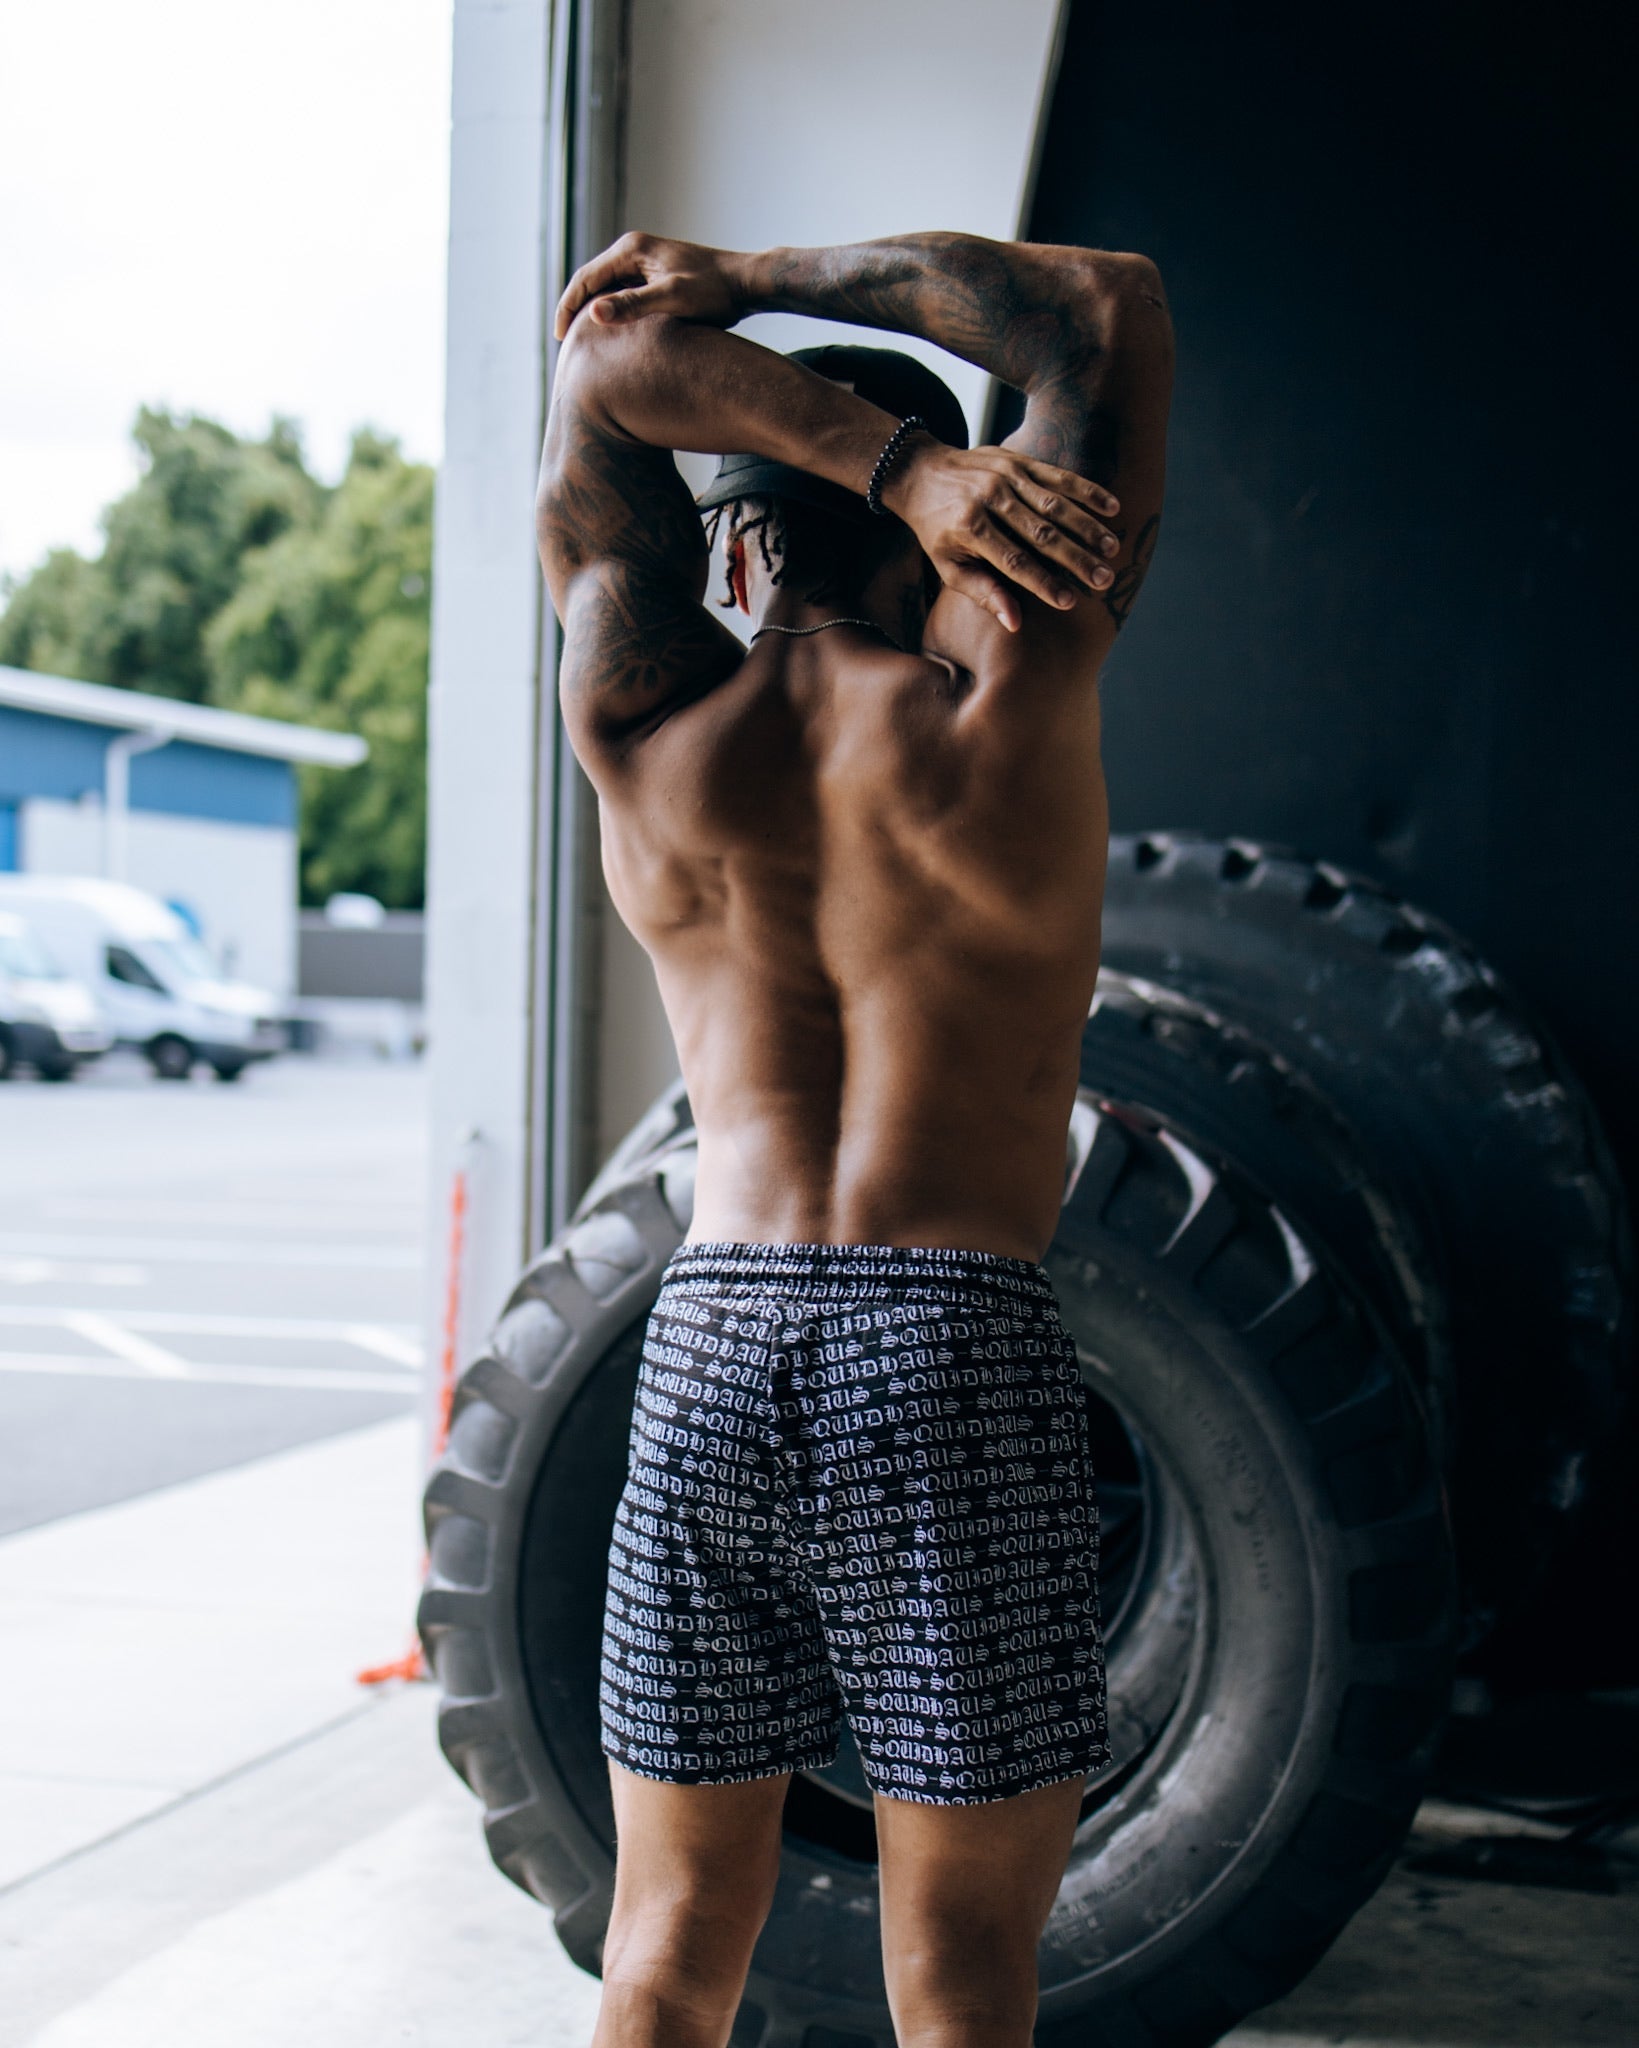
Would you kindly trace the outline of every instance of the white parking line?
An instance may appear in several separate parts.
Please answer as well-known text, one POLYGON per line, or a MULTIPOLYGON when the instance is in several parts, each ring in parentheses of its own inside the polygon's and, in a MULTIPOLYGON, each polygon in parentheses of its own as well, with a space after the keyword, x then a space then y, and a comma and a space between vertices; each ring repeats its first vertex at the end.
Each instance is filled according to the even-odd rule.
POLYGON ((120 1310, 116 1316, 87 1310, 46 1304, 0 1304, 0 1329, 65 1329, 87 1338, 116 1354, 166 1377, 187 1377, 191 1362, 148 1340, 140 1332, 174 1336, 243 1337, 267 1340, 347 1344, 404 1367, 419 1368, 424 1356, 413 1326, 356 1323, 329 1319, 279 1317, 139 1309, 120 1310))
POLYGON ((376 1325, 349 1325, 345 1333, 347 1340, 363 1349, 400 1365, 419 1367, 423 1361, 423 1352, 419 1343, 384 1326, 376 1325))
POLYGON ((174 1378, 186 1375, 186 1363, 177 1355, 93 1311, 73 1310, 61 1316, 62 1326, 111 1352, 116 1356, 142 1368, 148 1375, 174 1378))
MULTIPOLYGON (((347 1369, 279 1368, 180 1361, 181 1372, 167 1376, 168 1384, 193 1383, 231 1384, 317 1390, 413 1393, 418 1383, 416 1375, 347 1369)), ((113 1356, 85 1357, 0 1351, 0 1372, 80 1377, 132 1379, 157 1384, 157 1375, 134 1362, 113 1356)))
POLYGON ((0 1237, 0 1259, 19 1257, 142 1260, 158 1264, 187 1263, 371 1268, 385 1270, 417 1270, 423 1262, 419 1250, 407 1244, 356 1244, 271 1242, 256 1239, 236 1240, 96 1238, 7 1233, 0 1237))
POLYGON ((380 1210, 395 1210, 390 1222, 412 1231, 421 1206, 396 1196, 379 1201, 340 1204, 332 1200, 255 1202, 232 1198, 211 1202, 171 1200, 136 1194, 128 1198, 49 1198, 37 1213, 60 1220, 192 1225, 202 1223, 220 1227, 273 1228, 356 1228, 380 1223, 380 1210))
POLYGON ((129 1263, 84 1262, 36 1257, 0 1259, 0 1285, 30 1286, 64 1282, 102 1286, 144 1286, 150 1278, 146 1267, 129 1263))
MULTIPOLYGON (((405 1366, 418 1366, 423 1358, 413 1324, 366 1324, 343 1320, 179 1311, 121 1307, 103 1319, 125 1330, 170 1335, 227 1336, 349 1343, 405 1366)), ((73 1327, 71 1318, 88 1312, 67 1305, 31 1304, 0 1304, 0 1327, 24 1328, 73 1327)))

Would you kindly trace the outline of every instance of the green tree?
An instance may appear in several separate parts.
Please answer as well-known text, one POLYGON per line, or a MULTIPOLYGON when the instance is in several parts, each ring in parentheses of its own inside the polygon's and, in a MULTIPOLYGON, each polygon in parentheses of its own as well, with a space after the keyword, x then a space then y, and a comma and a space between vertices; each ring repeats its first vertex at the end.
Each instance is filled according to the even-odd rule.
POLYGON ((105 605, 105 586, 96 562, 88 561, 74 549, 54 549, 27 578, 8 591, 0 592, 10 597, 0 621, 0 664, 85 680, 101 680, 85 651, 95 633, 105 605))
POLYGON ((298 432, 290 421, 276 420, 265 441, 242 440, 214 421, 142 408, 132 431, 144 464, 137 484, 103 514, 104 551, 90 563, 69 550, 57 551, 13 594, 0 627, 0 661, 202 703, 213 698, 203 635, 209 622, 238 586, 246 557, 286 531, 315 520, 324 492, 304 465, 298 432))
POLYGON ((319 901, 336 889, 362 889, 397 907, 421 904, 425 836, 425 733, 433 472, 404 460, 396 442, 369 431, 356 435, 342 482, 329 488, 308 473, 295 425, 277 419, 264 440, 242 439, 212 420, 143 409, 133 430, 144 464, 138 483, 103 514, 105 547, 95 559, 58 549, 22 582, 0 591, 0 663, 363 734, 372 751, 359 769, 302 769, 301 875, 304 901, 319 901))
POLYGON ((302 878, 304 899, 317 902, 338 888, 361 889, 394 906, 418 906, 422 899, 425 838, 425 760, 433 483, 431 469, 404 461, 396 442, 365 432, 355 436, 345 474, 311 526, 293 528, 247 558, 239 588, 214 618, 205 637, 215 702, 253 713, 356 732, 369 741, 370 758, 357 770, 302 770, 302 878))

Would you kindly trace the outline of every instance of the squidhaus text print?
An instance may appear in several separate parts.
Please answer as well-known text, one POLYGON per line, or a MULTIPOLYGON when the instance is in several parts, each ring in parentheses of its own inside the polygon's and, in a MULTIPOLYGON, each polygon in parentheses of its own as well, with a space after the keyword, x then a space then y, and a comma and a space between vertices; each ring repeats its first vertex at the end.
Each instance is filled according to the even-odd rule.
POLYGON ((674 1256, 648 1326, 631 1430, 629 1468, 611 1543, 600 1696, 604 1750, 632 1771, 677 1782, 724 1783, 833 1761, 845 1712, 872 1788, 896 1797, 951 1804, 993 1799, 1099 1768, 1109 1760, 1097 1584, 1098 1519, 1077 1359, 1044 1272, 1028 1262, 969 1252, 695 1243, 674 1256))

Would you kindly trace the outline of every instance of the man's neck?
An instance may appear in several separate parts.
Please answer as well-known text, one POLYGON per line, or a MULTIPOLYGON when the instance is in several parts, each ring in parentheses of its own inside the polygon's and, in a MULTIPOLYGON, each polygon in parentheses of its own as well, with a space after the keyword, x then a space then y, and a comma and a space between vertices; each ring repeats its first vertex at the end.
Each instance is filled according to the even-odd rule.
POLYGON ((751 613, 753 635, 766 633, 770 639, 807 638, 827 629, 844 621, 873 628, 888 643, 904 650, 906 628, 914 622, 895 616, 877 592, 815 601, 775 586, 761 594, 751 613))

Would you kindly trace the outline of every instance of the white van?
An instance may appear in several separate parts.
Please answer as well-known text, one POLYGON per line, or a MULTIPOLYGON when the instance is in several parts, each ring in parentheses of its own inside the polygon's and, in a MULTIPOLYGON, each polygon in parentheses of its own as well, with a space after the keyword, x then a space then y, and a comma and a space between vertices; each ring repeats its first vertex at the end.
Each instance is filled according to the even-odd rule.
POLYGON ((0 1078, 7 1078, 18 1064, 30 1064, 41 1078, 53 1081, 69 1080, 81 1065, 104 1054, 112 1042, 112 1034, 86 987, 65 975, 23 917, 0 910, 0 1078))
POLYGON ((184 1079, 201 1058, 224 1080, 234 1080, 252 1061, 269 1057, 286 1043, 270 993, 223 978, 219 968, 176 913, 147 892, 115 881, 14 874, 0 876, 0 911, 24 917, 61 967, 86 987, 105 1014, 118 1043, 140 1047, 161 1079, 184 1079))

